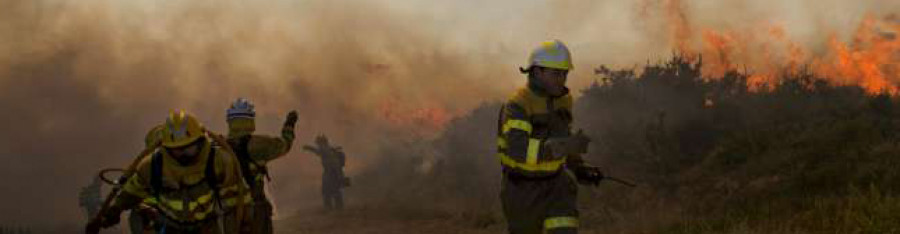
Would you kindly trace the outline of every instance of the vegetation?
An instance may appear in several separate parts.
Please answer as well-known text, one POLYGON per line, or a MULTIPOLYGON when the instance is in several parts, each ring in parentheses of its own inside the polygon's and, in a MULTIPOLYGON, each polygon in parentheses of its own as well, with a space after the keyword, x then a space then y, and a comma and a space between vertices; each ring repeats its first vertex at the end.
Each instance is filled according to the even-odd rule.
MULTIPOLYGON (((587 160, 604 168, 609 175, 635 180, 640 186, 631 189, 614 183, 605 183, 598 187, 582 187, 580 198, 583 233, 900 233, 900 175, 896 169, 900 162, 900 102, 893 96, 868 93, 860 87, 834 85, 808 72, 782 75, 779 83, 756 87, 746 85, 749 75, 734 71, 716 79, 703 78, 700 73, 702 63, 677 56, 663 64, 650 64, 639 70, 612 70, 602 67, 596 69, 597 83, 576 94, 575 125, 593 138, 587 160)), ((498 103, 488 103, 451 122, 437 139, 410 142, 383 149, 385 161, 358 177, 357 189, 367 195, 362 202, 367 207, 404 219, 445 219, 458 229, 445 229, 447 233, 472 232, 496 232, 504 228, 498 200, 499 166, 494 155, 498 103)))

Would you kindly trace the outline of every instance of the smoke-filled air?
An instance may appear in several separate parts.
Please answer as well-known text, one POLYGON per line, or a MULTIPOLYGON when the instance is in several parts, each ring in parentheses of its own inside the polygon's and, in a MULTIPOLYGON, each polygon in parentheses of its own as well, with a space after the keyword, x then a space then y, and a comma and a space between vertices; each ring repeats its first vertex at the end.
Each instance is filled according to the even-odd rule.
MULTIPOLYGON (((578 187, 578 231, 586 233, 900 233, 900 175, 895 170, 900 160, 900 98, 900 1, 801 0, 789 1, 642 0, 560 1, 269 0, 261 1, 219 0, 178 1, 174 0, 0 0, 0 181, 0 233, 80 233, 92 218, 85 213, 83 192, 103 168, 125 168, 144 150, 147 131, 165 122, 171 110, 185 110, 211 132, 227 135, 226 111, 238 97, 250 100, 255 106, 256 134, 281 136, 286 114, 295 109, 298 115, 293 146, 284 156, 268 163, 267 197, 273 205, 274 233, 503 233, 512 230, 500 196, 505 172, 498 157, 498 113, 512 95, 530 81, 518 68, 529 68, 529 54, 544 41, 559 40, 571 51, 572 66, 566 82, 573 98, 571 129, 581 129, 591 139, 583 159, 609 176, 638 185, 631 187, 606 179, 599 184, 578 187), (303 149, 321 135, 343 150, 347 160, 342 172, 353 182, 343 189, 345 208, 338 210, 322 208, 323 158, 303 149)), ((128 220, 124 214, 119 225, 103 232, 128 233, 128 220)), ((103 184, 102 197, 113 187, 103 184)))

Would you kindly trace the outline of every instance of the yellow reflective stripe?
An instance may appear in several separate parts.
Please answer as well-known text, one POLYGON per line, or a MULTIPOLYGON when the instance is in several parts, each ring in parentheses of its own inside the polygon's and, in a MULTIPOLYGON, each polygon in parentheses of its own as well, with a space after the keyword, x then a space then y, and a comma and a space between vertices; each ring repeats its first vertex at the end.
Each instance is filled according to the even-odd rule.
POLYGON ((211 191, 205 195, 201 196, 196 199, 198 203, 206 203, 212 200, 213 194, 213 192, 211 191))
MULTIPOLYGON (((214 211, 212 204, 198 209, 197 208, 212 201, 212 191, 208 194, 200 197, 196 200, 188 203, 190 215, 187 217, 192 217, 196 220, 201 220, 205 218, 214 211)), ((164 202, 161 203, 166 205, 157 205, 161 202, 154 198, 147 198, 142 201, 146 204, 151 204, 159 208, 170 217, 180 217, 181 213, 183 210, 183 201, 176 200, 172 200, 161 197, 164 202)))
POLYGON ((544 229, 546 230, 560 228, 577 228, 579 225, 579 221, 576 217, 566 216, 561 217, 552 217, 545 219, 544 224, 544 229))
POLYGON ((144 198, 142 202, 149 205, 157 205, 158 203, 158 201, 154 198, 144 198))
POLYGON ((203 212, 199 212, 194 215, 194 218, 197 220, 201 220, 205 219, 208 214, 212 213, 212 209, 207 210, 209 211, 203 212))
POLYGON ((509 131, 511 129, 517 129, 530 133, 532 132, 532 125, 528 122, 523 120, 511 119, 505 122, 503 126, 502 132, 505 133, 509 131))
POLYGON ((205 204, 209 202, 212 198, 213 193, 211 191, 207 194, 199 197, 194 201, 189 203, 189 210, 194 210, 195 208, 201 204, 205 204))
POLYGON ((508 148, 508 145, 506 140, 504 139, 506 138, 499 137, 497 140, 498 147, 504 149, 508 148))
POLYGON ((165 200, 164 204, 170 208, 174 210, 180 211, 183 210, 183 202, 178 200, 171 200, 163 198, 163 200, 165 200))
POLYGON ((555 160, 549 161, 545 161, 535 164, 520 163, 515 160, 507 155, 503 153, 498 153, 501 164, 511 168, 524 170, 528 171, 549 172, 553 172, 558 170, 565 161, 565 157, 555 160))
POLYGON ((199 220, 204 218, 209 214, 213 212, 214 210, 212 205, 208 206, 203 210, 195 211, 194 212, 194 217, 199 220))
POLYGON ((526 164, 530 165, 534 165, 537 164, 538 160, 539 151, 541 143, 539 139, 537 139, 529 138, 528 143, 528 145, 526 157, 526 164))
MULTIPOLYGON (((237 205, 238 199, 238 197, 232 197, 223 200, 223 205, 230 207, 233 206, 237 205)), ((253 200, 252 196, 248 193, 243 196, 243 203, 247 204, 252 202, 253 200)))
MULTIPOLYGON (((207 194, 199 197, 195 200, 197 201, 192 201, 188 202, 188 210, 192 211, 201 205, 208 203, 212 200, 212 191, 207 194)), ((165 202, 161 202, 167 207, 172 210, 181 211, 184 209, 184 202, 180 200, 172 200, 162 197, 160 198, 165 202)), ((146 204, 155 205, 161 204, 158 200, 154 198, 146 198, 142 201, 146 204)))
POLYGON ((239 188, 238 185, 240 184, 234 184, 234 185, 221 189, 219 193, 222 195, 226 194, 230 192, 237 192, 239 188))

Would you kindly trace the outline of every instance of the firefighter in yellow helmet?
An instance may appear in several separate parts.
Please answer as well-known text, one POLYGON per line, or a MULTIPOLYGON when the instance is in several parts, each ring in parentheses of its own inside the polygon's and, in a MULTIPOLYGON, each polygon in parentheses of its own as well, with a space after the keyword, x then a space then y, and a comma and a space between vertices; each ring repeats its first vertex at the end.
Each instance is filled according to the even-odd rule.
POLYGON ((503 210, 508 223, 508 231, 515 234, 542 233, 576 233, 579 223, 576 202, 577 186, 576 181, 586 184, 596 184, 604 177, 597 168, 585 164, 580 155, 586 152, 589 139, 579 132, 573 135, 571 128, 573 119, 572 110, 573 99, 565 85, 568 73, 573 68, 570 52, 561 41, 548 41, 543 43, 530 54, 527 68, 520 68, 521 72, 527 74, 528 79, 527 86, 520 89, 505 103, 501 111, 498 129, 498 155, 502 168, 502 180, 501 197, 503 210), (565 170, 571 171, 575 176, 574 180, 565 170))
POLYGON ((253 134, 255 130, 255 114, 254 105, 248 100, 244 98, 238 98, 227 110, 226 117, 229 128, 228 142, 238 157, 244 179, 249 186, 255 202, 250 212, 251 218, 250 233, 259 234, 273 234, 273 226, 272 222, 273 206, 266 196, 264 184, 268 176, 266 164, 271 161, 287 154, 291 147, 295 137, 294 128, 298 117, 296 111, 289 112, 283 125, 280 137, 276 137, 253 134))
POLYGON ((238 160, 229 147, 219 145, 194 117, 182 111, 173 111, 169 115, 160 133, 160 146, 155 148, 151 156, 144 157, 135 168, 134 173, 123 185, 123 191, 106 211, 88 225, 88 232, 97 231, 97 227, 109 227, 118 223, 122 211, 134 208, 143 203, 157 210, 153 228, 159 233, 239 233, 248 205, 252 202, 247 185, 243 182, 238 160))

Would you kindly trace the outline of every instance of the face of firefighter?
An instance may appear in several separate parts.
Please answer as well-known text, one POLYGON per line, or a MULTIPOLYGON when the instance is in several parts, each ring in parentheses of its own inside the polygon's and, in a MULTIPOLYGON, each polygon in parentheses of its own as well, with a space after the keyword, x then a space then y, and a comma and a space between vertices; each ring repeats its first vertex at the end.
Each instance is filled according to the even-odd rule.
POLYGON ((567 78, 568 70, 540 67, 534 67, 535 71, 534 75, 541 84, 544 89, 551 95, 557 96, 559 95, 563 95, 565 91, 565 86, 567 78))
POLYGON ((184 165, 190 165, 196 162, 198 158, 203 145, 203 141, 202 138, 188 145, 176 148, 167 148, 168 152, 179 164, 184 165))

